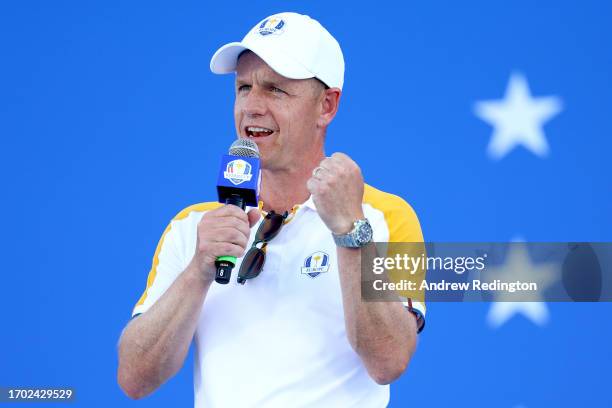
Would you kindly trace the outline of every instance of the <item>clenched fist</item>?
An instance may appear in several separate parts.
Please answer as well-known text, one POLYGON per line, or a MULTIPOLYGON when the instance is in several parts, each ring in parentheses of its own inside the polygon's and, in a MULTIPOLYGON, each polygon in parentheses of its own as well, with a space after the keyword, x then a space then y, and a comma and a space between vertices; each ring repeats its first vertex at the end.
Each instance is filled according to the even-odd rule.
POLYGON ((233 205, 227 205, 207 212, 202 216, 197 228, 197 239, 196 250, 192 262, 204 276, 208 280, 214 280, 216 271, 215 262, 217 257, 225 255, 234 256, 238 258, 243 256, 250 236, 250 229, 259 219, 259 210, 255 207, 246 213, 238 207, 233 205))
POLYGON ((322 160, 317 168, 313 169, 313 175, 307 182, 307 187, 311 194, 319 215, 329 229, 336 234, 345 234, 352 230, 354 221, 365 218, 362 209, 362 203, 364 191, 364 183, 360 168, 350 157, 342 153, 334 153, 333 155, 322 160))

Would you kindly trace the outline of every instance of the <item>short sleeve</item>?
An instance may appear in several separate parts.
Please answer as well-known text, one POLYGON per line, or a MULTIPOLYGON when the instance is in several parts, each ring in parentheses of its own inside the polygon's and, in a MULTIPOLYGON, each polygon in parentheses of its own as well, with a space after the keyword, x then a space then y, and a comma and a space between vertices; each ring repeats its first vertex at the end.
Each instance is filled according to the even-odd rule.
POLYGON ((208 211, 218 208, 223 205, 215 201, 191 205, 178 213, 165 229, 157 245, 144 292, 132 311, 132 317, 145 312, 160 298, 187 266, 193 256, 197 239, 197 226, 203 214, 208 211))
POLYGON ((174 219, 166 228, 159 241, 154 254, 151 267, 148 276, 145 290, 135 306, 132 313, 132 317, 145 312, 160 298, 183 270, 186 266, 182 255, 182 251, 180 245, 179 227, 174 219))
MULTIPOLYGON (((416 214, 412 207, 404 200, 400 197, 378 190, 370 186, 366 185, 364 197, 364 201, 370 204, 384 213, 384 220, 388 229, 388 243, 404 243, 403 250, 409 249, 413 256, 418 256, 425 251, 424 241, 420 223, 416 214), (404 245, 406 243, 411 243, 411 245, 404 245)), ((425 324, 426 305, 425 304, 424 291, 420 290, 405 292, 403 305, 417 317, 418 333, 422 330, 425 324)), ((419 269, 415 275, 411 279, 418 282, 425 279, 426 271, 424 267, 419 269)), ((387 256, 393 257, 398 249, 400 248, 391 244, 388 249, 387 256)))

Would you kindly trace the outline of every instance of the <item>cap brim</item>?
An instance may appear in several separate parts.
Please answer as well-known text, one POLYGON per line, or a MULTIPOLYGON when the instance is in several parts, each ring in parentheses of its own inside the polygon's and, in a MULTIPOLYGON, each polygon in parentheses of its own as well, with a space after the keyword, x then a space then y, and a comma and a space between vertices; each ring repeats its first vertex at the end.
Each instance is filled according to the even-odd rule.
POLYGON ((210 68, 213 73, 220 74, 225 74, 235 72, 239 55, 245 50, 249 50, 256 54, 274 70, 279 74, 287 78, 294 79, 304 79, 316 77, 315 75, 298 62, 282 52, 272 52, 253 45, 248 46, 240 42, 233 42, 225 45, 217 50, 211 59, 210 64, 210 68))

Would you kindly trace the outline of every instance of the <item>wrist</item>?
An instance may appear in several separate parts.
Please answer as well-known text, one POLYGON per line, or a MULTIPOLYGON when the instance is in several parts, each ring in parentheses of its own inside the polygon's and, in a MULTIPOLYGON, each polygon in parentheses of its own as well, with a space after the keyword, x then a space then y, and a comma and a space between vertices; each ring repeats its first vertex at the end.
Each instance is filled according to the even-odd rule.
POLYGON ((186 277, 195 283, 202 284, 208 287, 214 281, 215 271, 210 268, 208 268, 204 265, 203 265, 195 256, 187 267, 184 272, 188 276, 186 277))
POLYGON ((353 221, 340 223, 331 230, 332 233, 336 235, 341 235, 349 233, 353 229, 354 219, 353 221))
POLYGON ((335 225, 331 232, 336 235, 342 235, 350 233, 354 229, 354 225, 356 221, 361 220, 366 218, 364 214, 361 210, 361 212, 356 213, 352 216, 348 217, 335 225))
POLYGON ((351 230, 344 234, 338 234, 332 233, 335 244, 339 247, 352 248, 359 248, 363 247, 372 241, 373 237, 373 231, 369 221, 365 218, 360 218, 353 222, 351 230))

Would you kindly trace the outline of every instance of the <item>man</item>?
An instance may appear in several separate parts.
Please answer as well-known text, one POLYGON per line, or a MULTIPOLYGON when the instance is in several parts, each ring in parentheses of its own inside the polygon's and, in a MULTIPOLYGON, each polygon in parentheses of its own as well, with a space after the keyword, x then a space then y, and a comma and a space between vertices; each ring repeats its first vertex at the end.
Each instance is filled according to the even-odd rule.
MULTIPOLYGON (((165 230, 156 250, 146 288, 120 341, 118 379, 120 386, 131 398, 140 398, 152 392, 180 369, 193 338, 196 348, 194 374, 196 407, 290 407, 306 406, 339 407, 383 407, 389 402, 389 384, 403 373, 415 349, 417 329, 422 326, 425 310, 422 302, 364 302, 361 297, 361 253, 374 250, 372 241, 422 241, 419 223, 412 209, 402 199, 364 185, 359 166, 346 155, 338 152, 327 158, 324 152, 325 131, 337 112, 344 77, 344 60, 338 43, 316 20, 292 12, 269 17, 256 25, 240 43, 230 43, 217 51, 210 62, 213 73, 236 72, 235 121, 237 136, 255 141, 260 151, 262 167, 261 212, 291 212, 277 236, 265 245, 265 261, 260 275, 241 286, 234 278, 227 286, 215 283, 215 258, 226 254, 241 258, 253 242, 261 210, 255 207, 245 213, 235 206, 207 203, 194 205, 180 212, 165 230)), ((239 258, 234 275, 241 267, 239 258)))

